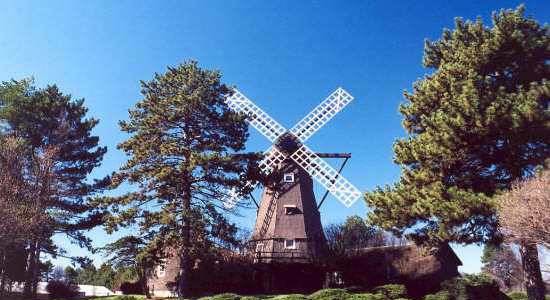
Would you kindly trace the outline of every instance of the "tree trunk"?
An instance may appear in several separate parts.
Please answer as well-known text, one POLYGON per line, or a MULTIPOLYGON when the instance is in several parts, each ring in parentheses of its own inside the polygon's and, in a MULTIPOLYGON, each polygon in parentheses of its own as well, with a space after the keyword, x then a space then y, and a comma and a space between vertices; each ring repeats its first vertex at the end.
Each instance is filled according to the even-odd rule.
POLYGON ((191 260, 190 256, 191 240, 190 242, 191 232, 190 220, 191 212, 191 188, 187 180, 184 180, 182 197, 182 219, 183 223, 182 230, 182 246, 179 254, 180 266, 178 282, 178 297, 184 297, 189 296, 190 288, 189 283, 191 268, 191 260))
POLYGON ((38 241, 36 244, 36 250, 34 268, 32 276, 33 280, 32 281, 32 294, 33 298, 37 298, 37 288, 39 279, 40 267, 40 252, 41 254, 40 245, 38 241))
POLYGON ((35 266, 36 258, 35 260, 36 248, 36 244, 33 240, 29 246, 27 261, 27 264, 25 272, 25 278, 24 289, 23 293, 25 299, 31 299, 33 295, 32 296, 33 277, 35 266))
POLYGON ((147 268, 142 266, 137 267, 140 269, 141 269, 141 276, 142 288, 145 294, 147 300, 148 299, 152 299, 148 284, 148 276, 149 274, 147 268))
POLYGON ((5 291, 5 287, 6 275, 5 276, 6 270, 6 254, 5 250, 0 251, 1 255, 0 272, 0 299, 3 299, 5 291))
POLYGON ((529 300, 544 300, 545 294, 545 288, 541 273, 537 247, 536 244, 530 243, 522 243, 519 248, 522 261, 522 265, 525 273, 525 286, 529 300))

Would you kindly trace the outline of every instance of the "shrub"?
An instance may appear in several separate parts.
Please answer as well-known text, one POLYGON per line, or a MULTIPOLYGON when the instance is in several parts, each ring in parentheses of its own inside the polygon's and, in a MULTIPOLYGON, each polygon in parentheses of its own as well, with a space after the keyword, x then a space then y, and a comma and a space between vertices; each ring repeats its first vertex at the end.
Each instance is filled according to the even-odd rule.
POLYGON ((79 287, 74 284, 63 281, 56 280, 48 281, 48 284, 46 288, 49 294, 50 299, 71 299, 76 298, 79 294, 79 287))
POLYGON ((345 300, 385 300, 387 299, 384 295, 380 294, 363 293, 361 294, 353 294, 348 296, 345 300))
POLYGON ((261 300, 260 298, 253 296, 244 296, 239 299, 241 300, 261 300))
POLYGON ((239 300, 242 298, 239 295, 231 293, 223 293, 225 294, 221 294, 210 297, 209 300, 239 300))
POLYGON ((380 286, 374 289, 374 290, 377 294, 381 294, 383 295, 388 299, 396 299, 405 297, 407 293, 406 287, 404 285, 396 284, 389 284, 381 286, 380 286))
POLYGON ((508 293, 508 298, 509 296, 511 300, 527 300, 527 295, 526 293, 518 292, 514 292, 509 294, 508 293))
POLYGON ((301 294, 291 294, 287 295, 281 295, 270 299, 275 300, 306 300, 310 299, 306 296, 301 294))
POLYGON ((451 300, 451 297, 447 291, 442 291, 435 294, 426 295, 423 299, 426 300, 451 300))
POLYGON ((490 277, 484 274, 474 274, 472 275, 466 275, 446 281, 442 285, 442 291, 447 292, 449 299, 465 299, 488 300, 508 299, 509 298, 500 291, 497 283, 490 277))
POLYGON ((136 282, 130 282, 126 281, 121 283, 120 287, 120 291, 125 295, 136 294, 144 294, 143 287, 143 286, 140 281, 136 282))
POLYGON ((138 298, 134 296, 122 295, 124 296, 119 296, 119 297, 115 299, 117 300, 138 300, 138 298))
POLYGON ((309 298, 313 300, 339 300, 346 299, 351 295, 344 289, 323 289, 311 294, 309 298))

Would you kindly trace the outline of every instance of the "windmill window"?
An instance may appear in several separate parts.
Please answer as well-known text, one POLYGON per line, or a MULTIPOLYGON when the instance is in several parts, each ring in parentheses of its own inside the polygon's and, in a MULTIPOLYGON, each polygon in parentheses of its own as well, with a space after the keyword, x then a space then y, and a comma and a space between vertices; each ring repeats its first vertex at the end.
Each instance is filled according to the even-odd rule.
POLYGON ((285 215, 291 215, 298 214, 299 212, 298 207, 297 209, 296 205, 284 205, 285 213, 285 215))
POLYGON ((262 252, 263 250, 264 245, 263 243, 259 243, 257 244, 256 245, 256 252, 262 252))
POLYGON ((296 243, 294 239, 289 239, 285 240, 284 244, 284 248, 287 249, 296 249, 296 243))
POLYGON ((289 183, 293 183, 294 181, 294 173, 285 173, 283 179, 283 181, 289 183))
POLYGON ((157 275, 160 279, 161 278, 165 277, 166 273, 166 268, 164 264, 162 264, 157 266, 157 275))

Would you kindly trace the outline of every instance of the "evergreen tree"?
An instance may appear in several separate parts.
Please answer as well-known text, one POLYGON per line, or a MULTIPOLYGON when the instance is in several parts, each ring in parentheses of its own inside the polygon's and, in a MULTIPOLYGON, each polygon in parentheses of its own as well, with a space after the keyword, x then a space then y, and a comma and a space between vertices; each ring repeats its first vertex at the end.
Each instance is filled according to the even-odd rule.
POLYGON ((2 134, 23 139, 31 156, 38 156, 52 150, 53 173, 52 184, 56 185, 48 194, 46 190, 35 200, 40 200, 41 213, 48 217, 48 226, 42 227, 42 234, 27 241, 29 252, 25 292, 28 296, 35 295, 38 276, 39 257, 41 252, 46 252, 54 256, 58 254, 59 249, 53 245, 51 238, 54 234, 64 234, 82 246, 91 247, 89 240, 81 231, 96 226, 101 222, 103 215, 94 211, 87 198, 102 190, 107 184, 108 178, 90 183, 87 178, 94 168, 98 167, 107 149, 98 146, 99 138, 90 133, 99 121, 92 118, 86 118, 87 109, 83 99, 73 100, 71 96, 61 93, 55 85, 40 90, 33 86, 32 80, 20 80, 0 83, 0 121, 2 134))
POLYGON ((248 174, 258 158, 256 154, 237 154, 243 149, 247 136, 247 127, 243 117, 232 112, 223 101, 232 91, 220 81, 221 76, 219 72, 202 69, 194 62, 187 62, 174 68, 169 67, 165 74, 156 74, 151 81, 141 83, 143 97, 130 112, 130 120, 120 122, 122 130, 130 134, 130 138, 118 146, 129 155, 129 159, 113 179, 115 185, 127 181, 137 189, 121 197, 105 198, 102 204, 112 207, 112 214, 107 224, 109 231, 119 227, 138 223, 142 236, 147 240, 150 253, 172 254, 169 249, 176 251, 180 265, 177 291, 181 295, 187 295, 190 289, 190 272, 194 259, 201 256, 216 241, 232 239, 236 228, 227 221, 223 214, 221 202, 228 188, 234 187, 242 189, 244 181, 242 177, 248 174))
POLYGON ((108 244, 101 249, 108 257, 108 263, 112 265, 117 271, 117 278, 118 282, 113 282, 113 285, 121 285, 121 279, 128 280, 127 276, 129 270, 134 270, 135 274, 137 278, 131 278, 136 281, 140 282, 147 298, 150 298, 147 278, 155 266, 162 262, 161 258, 155 255, 159 254, 147 247, 149 243, 140 237, 130 236, 132 235, 123 237, 112 243, 108 244))
MULTIPOLYGON (((550 38, 548 25, 542 26, 535 20, 525 17, 523 6, 515 10, 503 10, 493 15, 493 26, 489 28, 480 20, 474 22, 457 19, 454 30, 444 30, 442 37, 434 42, 425 42, 424 67, 431 68, 433 72, 414 84, 412 93, 405 92, 406 102, 399 108, 404 118, 403 124, 409 135, 394 144, 395 160, 402 168, 402 177, 395 185, 377 189, 366 195, 367 204, 373 209, 369 216, 373 223, 401 234, 408 230, 417 241, 473 243, 499 239, 497 219, 495 213, 495 194, 510 188, 512 182, 530 176, 550 155, 550 116, 548 110, 550 94, 550 38)), ((540 299, 544 288, 535 267, 527 269, 529 299, 540 299)), ((538 264, 536 244, 522 244, 523 260, 534 266, 538 264)))
POLYGON ((64 271, 65 276, 65 280, 70 283, 74 284, 78 284, 78 271, 71 266, 67 266, 64 271))
POLYGON ((89 263, 91 264, 86 264, 81 267, 81 268, 77 269, 77 273, 78 273, 76 282, 79 284, 94 285, 96 284, 97 270, 94 264, 89 263))

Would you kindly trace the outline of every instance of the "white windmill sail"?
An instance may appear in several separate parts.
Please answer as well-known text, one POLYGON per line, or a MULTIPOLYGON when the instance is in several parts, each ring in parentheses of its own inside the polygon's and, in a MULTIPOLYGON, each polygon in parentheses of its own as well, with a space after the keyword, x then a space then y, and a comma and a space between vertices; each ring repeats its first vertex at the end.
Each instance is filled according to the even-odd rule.
POLYGON ((304 142, 331 119, 348 104, 353 100, 353 97, 346 91, 342 88, 339 88, 332 93, 322 102, 299 122, 290 130, 302 142, 304 142))
POLYGON ((286 129, 241 93, 238 90, 234 89, 234 93, 230 97, 226 98, 226 102, 231 109, 237 112, 245 114, 249 123, 272 142, 276 141, 278 137, 285 133, 286 129))
POLYGON ((306 146, 303 145, 289 157, 301 167, 314 179, 325 187, 329 192, 346 206, 349 207, 361 196, 361 192, 356 188, 346 179, 320 157, 306 146))
MULTIPOLYGON (((226 102, 231 109, 237 112, 245 114, 248 122, 274 144, 265 152, 265 156, 259 165, 261 171, 268 175, 289 156, 278 148, 279 139, 286 133, 291 135, 300 142, 300 147, 290 155, 291 159, 304 169, 308 174, 322 185, 337 199, 349 208, 361 195, 360 191, 320 157, 306 146, 302 144, 353 100, 352 96, 342 88, 338 88, 332 93, 311 112, 307 115, 289 131, 271 117, 236 89, 230 97, 226 98, 226 102)), ((228 208, 232 208, 238 203, 240 196, 236 191, 232 189, 223 203, 228 208)), ((246 185, 252 185, 249 181, 246 185)))

